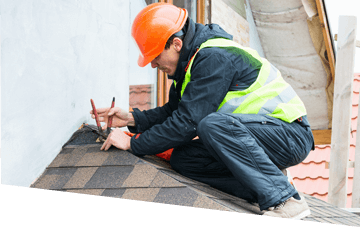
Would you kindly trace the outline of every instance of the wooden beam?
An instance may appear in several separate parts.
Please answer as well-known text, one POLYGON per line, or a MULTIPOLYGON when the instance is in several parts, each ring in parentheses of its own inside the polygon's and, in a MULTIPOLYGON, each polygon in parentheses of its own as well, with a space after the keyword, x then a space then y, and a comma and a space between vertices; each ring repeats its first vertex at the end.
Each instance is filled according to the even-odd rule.
POLYGON ((356 30, 356 17, 352 16, 339 16, 339 38, 337 46, 337 56, 335 76, 335 83, 333 112, 331 146, 330 162, 332 163, 329 173, 329 187, 328 202, 341 208, 346 207, 347 194, 348 166, 350 143, 350 129, 351 123, 353 84, 355 52, 356 30))
POLYGON ((197 23, 205 24, 205 0, 197 0, 197 23))
MULTIPOLYGON (((355 162, 353 161, 349 161, 348 164, 348 168, 354 168, 355 164, 355 162)), ((329 169, 330 167, 330 162, 325 162, 325 169, 329 169)))
POLYGON ((335 71, 335 59, 334 48, 332 45, 331 37, 328 23, 327 22, 327 18, 325 9, 324 5, 323 0, 316 0, 316 4, 318 11, 324 39, 325 43, 326 51, 327 51, 328 59, 330 65, 330 69, 333 81, 334 81, 335 71))
POLYGON ((313 135, 314 137, 315 145, 320 145, 331 144, 331 129, 326 129, 328 130, 312 130, 313 135))
MULTIPOLYGON (((360 47, 360 40, 356 40, 356 47, 360 47)), ((337 41, 337 34, 334 35, 334 40, 337 41)))
POLYGON ((163 106, 166 102, 166 90, 165 92, 166 87, 165 85, 167 77, 165 73, 158 69, 157 84, 157 106, 163 106))

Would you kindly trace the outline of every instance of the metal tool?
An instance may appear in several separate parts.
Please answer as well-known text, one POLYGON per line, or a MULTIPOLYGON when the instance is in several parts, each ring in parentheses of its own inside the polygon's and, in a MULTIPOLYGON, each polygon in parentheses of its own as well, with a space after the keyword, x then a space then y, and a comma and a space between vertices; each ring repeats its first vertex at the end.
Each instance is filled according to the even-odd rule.
MULTIPOLYGON (((112 123, 113 115, 109 117, 108 120, 107 129, 106 134, 109 135, 111 131, 111 127, 112 123)), ((111 103, 111 108, 114 108, 115 102, 115 97, 113 97, 112 104, 111 103)))
POLYGON ((101 127, 101 125, 99 121, 97 112, 95 106, 94 102, 91 98, 90 102, 91 100, 92 109, 93 107, 93 112, 95 116, 96 123, 98 128, 98 132, 100 136, 101 138, 102 136, 102 139, 106 140, 107 136, 103 131, 101 127))

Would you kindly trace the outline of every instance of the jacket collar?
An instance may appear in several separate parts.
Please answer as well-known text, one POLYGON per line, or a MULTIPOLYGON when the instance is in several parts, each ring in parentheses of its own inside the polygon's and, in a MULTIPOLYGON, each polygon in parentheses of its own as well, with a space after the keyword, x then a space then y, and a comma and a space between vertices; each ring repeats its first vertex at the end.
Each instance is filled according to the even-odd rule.
POLYGON ((187 28, 186 29, 186 33, 183 42, 183 46, 181 50, 179 60, 175 72, 173 76, 168 75, 168 78, 177 81, 177 82, 182 81, 185 75, 185 68, 188 62, 192 56, 190 56, 193 51, 194 47, 193 48, 194 42, 196 29, 196 25, 195 24, 192 20, 191 18, 188 18, 187 28))

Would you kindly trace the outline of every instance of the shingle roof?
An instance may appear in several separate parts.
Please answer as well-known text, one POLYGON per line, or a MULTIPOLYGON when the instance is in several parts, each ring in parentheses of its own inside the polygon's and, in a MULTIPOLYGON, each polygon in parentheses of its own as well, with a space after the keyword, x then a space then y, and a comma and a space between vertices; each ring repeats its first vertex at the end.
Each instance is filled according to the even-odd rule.
MULTIPOLYGON (((100 151, 101 144, 94 142, 96 126, 87 126, 74 133, 70 139, 63 147, 57 156, 41 175, 30 187, 38 188, 119 198, 186 206, 252 214, 261 214, 259 207, 246 201, 213 188, 203 183, 185 177, 172 170, 168 162, 156 156, 137 157, 129 152, 112 147, 107 151, 100 151)), ((312 214, 302 220, 332 223, 339 223, 347 225, 360 225, 360 218, 356 215, 338 208, 308 195, 304 195, 310 207, 312 214)))
MULTIPOLYGON (((288 169, 290 172, 296 186, 299 191, 310 195, 327 202, 329 179, 329 170, 325 166, 326 162, 330 162, 331 145, 326 144, 324 145, 316 145, 314 151, 312 151, 304 161, 298 165, 288 169)), ((360 84, 360 74, 354 74, 352 112, 351 120, 352 136, 350 139, 350 148, 349 159, 354 162, 355 156, 356 136, 357 130, 358 108, 360 84)), ((354 168, 349 168, 348 171, 347 200, 347 208, 351 208, 352 200, 352 189, 354 172, 354 168)))
POLYGON ((147 156, 140 158, 127 151, 120 150, 113 147, 106 151, 100 151, 101 144, 83 144, 83 139, 84 133, 80 132, 85 130, 82 129, 77 132, 73 136, 43 173, 30 187, 104 196, 170 204, 212 209, 229 211, 233 211, 252 214, 257 213, 262 213, 257 206, 248 203, 241 199, 211 188, 203 183, 197 182, 180 175, 170 168, 169 163, 155 156, 147 156), (71 145, 75 143, 79 145, 71 145))

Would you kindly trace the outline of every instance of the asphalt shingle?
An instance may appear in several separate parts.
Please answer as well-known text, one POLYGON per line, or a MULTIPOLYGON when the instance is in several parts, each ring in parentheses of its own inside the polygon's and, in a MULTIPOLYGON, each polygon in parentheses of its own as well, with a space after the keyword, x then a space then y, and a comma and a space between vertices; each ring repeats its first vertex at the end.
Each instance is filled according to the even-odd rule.
MULTIPOLYGON (((106 151, 100 151, 101 144, 92 143, 88 144, 72 144, 73 141, 78 141, 75 135, 82 135, 81 141, 87 141, 85 137, 86 133, 75 133, 71 141, 66 144, 53 161, 44 171, 41 175, 30 187, 94 195, 161 203, 227 211, 232 211, 251 214, 261 214, 263 213, 256 204, 251 204, 244 200, 234 196, 213 188, 206 184, 187 178, 172 170, 169 162, 155 156, 151 156, 137 157, 129 152, 117 149, 113 147, 106 151)), ((339 223, 349 225, 360 225, 360 218, 356 215, 333 206, 312 196, 304 195, 312 211, 311 215, 303 219, 309 221, 317 221, 329 223, 339 223)), ((88 127, 80 130, 94 134, 93 127, 88 127)))

